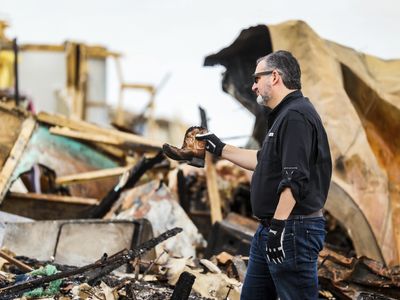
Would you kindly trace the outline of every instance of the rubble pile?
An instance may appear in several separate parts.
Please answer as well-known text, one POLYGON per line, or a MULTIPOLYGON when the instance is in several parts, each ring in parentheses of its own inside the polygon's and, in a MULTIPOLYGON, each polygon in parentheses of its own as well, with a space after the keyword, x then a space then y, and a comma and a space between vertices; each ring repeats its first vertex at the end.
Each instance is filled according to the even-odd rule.
MULTIPOLYGON (((42 112, 35 114, 31 107, 19 105, 26 98, 7 90, 0 90, 0 299, 174 299, 239 299, 246 272, 251 239, 259 224, 252 216, 250 204, 250 183, 252 174, 226 161, 212 157, 194 137, 196 132, 205 131, 206 115, 202 109, 202 127, 194 126, 187 129, 181 149, 138 135, 121 123, 126 116, 120 103, 116 113, 119 121, 110 129, 83 120, 85 113, 87 66, 76 73, 73 66, 87 64, 87 58, 114 54, 79 44, 66 44, 70 83, 80 83, 72 90, 74 113, 68 116, 42 112), (75 49, 88 50, 90 55, 85 57, 75 49), (178 161, 168 159, 161 149, 178 161)), ((223 64, 227 69, 223 86, 257 117, 253 134, 254 142, 263 140, 267 115, 256 103, 248 82, 254 67, 254 53, 247 48, 249 42, 261 42, 257 57, 272 51, 273 44, 297 53, 304 65, 316 57, 321 63, 313 70, 305 69, 305 91, 322 102, 315 105, 326 120, 333 147, 335 169, 326 207, 327 235, 325 246, 319 257, 320 299, 400 299, 399 236, 397 173, 396 166, 396 138, 380 137, 377 131, 386 123, 397 135, 398 119, 376 125, 371 118, 384 115, 393 104, 393 117, 398 113, 398 103, 391 93, 375 94, 376 106, 381 109, 372 114, 363 109, 364 90, 383 90, 370 74, 381 62, 369 56, 363 60, 349 49, 321 39, 303 22, 291 22, 267 27, 263 25, 245 30, 231 46, 206 58, 206 65, 223 64), (350 122, 337 122, 337 116, 349 117, 350 122), (335 78, 329 85, 318 78, 335 78), (306 38, 310 43, 287 42, 306 38), (323 85, 320 90, 315 88, 315 82, 323 85), (395 157, 390 165, 387 157, 395 157)), ((153 107, 155 90, 152 86, 121 83, 121 95, 124 88, 145 89, 152 95, 148 107, 153 107)), ((149 118, 150 127, 157 128, 155 120, 149 118)))
MULTIPOLYGON (((139 138, 135 147, 122 148, 119 158, 98 146, 100 132, 103 137, 117 136, 132 141, 136 136, 98 127, 88 123, 70 120, 64 117, 45 114, 34 116, 4 107, 0 109, 4 116, 12 116, 21 123, 20 132, 8 138, 9 156, 3 155, 2 189, 0 240, 3 246, 0 262, 0 299, 33 298, 63 299, 239 299, 241 286, 245 276, 251 238, 259 224, 251 217, 249 202, 249 174, 228 162, 221 160, 215 162, 216 182, 221 199, 219 209, 224 218, 212 222, 211 202, 207 169, 193 167, 184 163, 179 165, 166 159, 154 143, 139 138), (18 144, 27 120, 33 120, 34 124, 16 163, 11 168, 4 168, 14 158, 9 155, 18 144), (50 130, 54 124, 79 132, 97 132, 96 139, 58 135, 50 130), (74 170, 68 169, 62 161, 73 162, 74 170), (45 148, 40 142, 44 137, 47 143, 45 148), (9 178, 3 177, 7 169, 9 178)), ((373 295, 389 299, 397 297, 400 282, 398 270, 386 268, 375 261, 364 258, 347 258, 341 254, 354 255, 354 248, 337 220, 328 214, 328 245, 336 245, 336 249, 325 248, 320 257, 321 298, 330 299, 348 299, 373 295)))
MULTIPOLYGON (((207 241, 190 217, 191 210, 185 210, 182 204, 182 186, 177 183, 183 177, 189 201, 201 206, 204 214, 209 216, 205 223, 210 228, 210 209, 204 170, 184 165, 178 166, 164 158, 156 143, 135 135, 98 127, 89 123, 46 113, 32 115, 25 111, 1 106, 3 125, 19 129, 3 143, 2 195, 0 240, 6 257, 1 259, 1 299, 49 297, 60 299, 88 298, 125 299, 182 299, 183 293, 187 299, 224 298, 239 299, 241 282, 237 274, 231 271, 229 277, 219 269, 217 261, 211 262, 204 258, 207 241), (175 237, 171 236, 134 257, 128 253, 136 253, 141 246, 175 227, 184 231, 175 237), (120 139, 118 149, 109 142, 110 135, 120 139), (118 263, 113 262, 122 255, 126 257, 118 263), (12 155, 18 146, 18 157, 12 155), (203 195, 193 199, 194 194, 203 195), (6 122, 7 118, 15 122, 6 122)), ((236 182, 226 179, 234 173, 233 168, 224 166, 216 169, 225 174, 218 179, 224 201, 228 203, 236 182)))
MULTIPOLYGON (((17 271, 17 274, 10 273, 12 268, 6 266, 9 272, 1 272, 2 283, 0 289, 0 293, 1 299, 15 299, 22 295, 26 298, 38 298, 58 295, 58 299, 91 299, 94 297, 102 299, 150 299, 165 299, 166 296, 176 294, 171 288, 165 285, 151 283, 145 276, 139 277, 130 277, 124 274, 119 277, 109 275, 109 273, 132 260, 136 260, 136 265, 140 265, 139 257, 159 243, 177 234, 183 230, 179 228, 174 228, 144 243, 133 250, 125 250, 109 257, 105 255, 99 260, 91 264, 76 268, 57 265, 64 270, 58 271, 56 266, 51 264, 45 264, 35 261, 34 264, 37 269, 32 269, 25 274, 17 271)), ((25 264, 15 259, 11 259, 13 264, 17 264, 19 269, 25 264)), ((190 299, 204 299, 194 295, 190 299)), ((9 255, 3 254, 4 255, 9 261, 9 255)))
POLYGON ((325 246, 319 257, 319 269, 318 274, 322 285, 331 290, 334 295, 338 295, 342 299, 400 299, 400 266, 390 267, 385 267, 383 264, 363 256, 359 258, 352 257, 348 258, 333 251, 325 246))

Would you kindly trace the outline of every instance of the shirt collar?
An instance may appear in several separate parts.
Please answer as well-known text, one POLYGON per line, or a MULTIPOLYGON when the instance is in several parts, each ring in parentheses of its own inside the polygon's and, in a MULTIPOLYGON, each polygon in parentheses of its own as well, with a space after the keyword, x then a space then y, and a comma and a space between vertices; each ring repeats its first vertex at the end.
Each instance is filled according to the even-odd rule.
POLYGON ((303 95, 301 91, 300 90, 296 90, 286 95, 277 106, 273 109, 271 111, 269 115, 268 122, 270 126, 271 122, 271 120, 272 122, 286 106, 293 101, 299 98, 303 97, 303 95))

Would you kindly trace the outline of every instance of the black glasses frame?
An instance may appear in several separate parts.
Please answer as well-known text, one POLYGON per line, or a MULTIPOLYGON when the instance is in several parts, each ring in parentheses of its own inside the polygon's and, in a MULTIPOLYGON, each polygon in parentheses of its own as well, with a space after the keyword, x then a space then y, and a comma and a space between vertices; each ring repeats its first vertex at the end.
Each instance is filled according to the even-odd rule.
POLYGON ((254 83, 257 84, 259 79, 260 79, 260 77, 264 75, 268 75, 272 74, 274 70, 270 70, 272 71, 266 71, 255 73, 252 75, 254 80, 254 83))

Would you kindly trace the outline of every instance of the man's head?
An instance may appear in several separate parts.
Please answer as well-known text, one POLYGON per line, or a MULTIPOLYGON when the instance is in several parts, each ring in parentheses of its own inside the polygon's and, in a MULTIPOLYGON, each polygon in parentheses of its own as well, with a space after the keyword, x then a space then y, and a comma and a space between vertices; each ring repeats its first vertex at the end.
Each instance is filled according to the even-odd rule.
POLYGON ((254 75, 254 83, 252 89, 257 95, 257 101, 261 104, 267 105, 273 109, 286 95, 295 90, 301 90, 301 72, 300 67, 295 57, 288 51, 280 50, 258 59, 256 69, 254 75))

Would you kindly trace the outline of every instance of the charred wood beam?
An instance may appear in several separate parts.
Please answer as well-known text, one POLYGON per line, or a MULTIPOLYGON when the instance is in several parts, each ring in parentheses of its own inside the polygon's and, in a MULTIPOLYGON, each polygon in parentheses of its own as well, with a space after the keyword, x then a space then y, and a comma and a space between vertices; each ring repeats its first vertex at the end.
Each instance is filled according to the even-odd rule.
POLYGON ((189 298, 191 291, 193 285, 196 278, 197 277, 188 272, 182 272, 180 276, 177 283, 173 293, 171 297, 171 300, 186 300, 189 298))
POLYGON ((184 210, 189 216, 190 214, 190 205, 189 190, 186 181, 186 179, 182 170, 178 170, 177 176, 178 194, 180 204, 184 210))
POLYGON ((84 213, 83 217, 90 218, 101 218, 109 211, 112 206, 118 199, 121 193, 125 190, 134 187, 144 173, 158 163, 164 160, 164 156, 161 150, 156 156, 151 158, 147 158, 143 157, 132 169, 124 174, 121 178, 119 182, 101 201, 99 205, 95 207, 84 213))
POLYGON ((201 121, 201 127, 208 129, 208 120, 207 118, 205 109, 203 107, 199 106, 200 117, 201 121))
MULTIPOLYGON (((38 287, 55 280, 74 277, 73 276, 86 273, 90 271, 96 272, 96 278, 98 279, 108 274, 119 267, 140 256, 152 249, 160 243, 176 235, 182 231, 182 228, 177 227, 167 231, 155 238, 148 240, 135 249, 122 251, 120 254, 111 256, 110 258, 104 257, 100 260, 94 263, 81 267, 41 278, 31 280, 8 287, 0 289, 0 299, 10 299, 19 297, 24 291, 31 290, 38 287)), ((93 275, 88 274, 90 278, 93 279, 93 275)))

